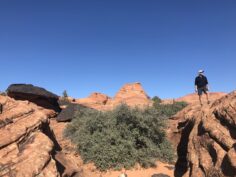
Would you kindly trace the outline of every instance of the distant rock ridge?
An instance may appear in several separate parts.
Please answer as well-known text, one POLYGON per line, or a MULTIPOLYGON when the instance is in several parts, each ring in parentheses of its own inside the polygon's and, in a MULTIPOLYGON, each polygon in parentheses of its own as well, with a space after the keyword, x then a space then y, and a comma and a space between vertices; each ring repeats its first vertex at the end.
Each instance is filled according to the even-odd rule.
MULTIPOLYGON (((192 93, 187 95, 186 95, 182 97, 174 99, 163 99, 162 102, 164 104, 172 104, 174 101, 179 102, 186 102, 190 104, 197 103, 199 102, 199 98, 197 94, 198 93, 192 93)), ((210 91, 209 96, 210 101, 214 101, 226 95, 228 93, 220 92, 211 92, 210 91)), ((205 95, 203 95, 203 100, 205 100, 205 95)))
POLYGON ((112 98, 104 94, 95 92, 96 93, 92 93, 89 97, 76 100, 76 103, 81 104, 85 106, 100 110, 108 110, 112 109, 120 104, 124 103, 132 107, 136 106, 141 107, 147 106, 152 104, 151 100, 144 90, 140 82, 136 82, 134 83, 129 83, 124 85, 116 94, 114 98, 112 98))

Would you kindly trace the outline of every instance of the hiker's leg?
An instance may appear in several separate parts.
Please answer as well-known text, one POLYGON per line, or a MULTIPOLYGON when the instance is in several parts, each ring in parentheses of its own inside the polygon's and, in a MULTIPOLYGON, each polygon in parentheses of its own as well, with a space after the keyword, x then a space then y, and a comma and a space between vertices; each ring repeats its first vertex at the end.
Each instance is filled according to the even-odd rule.
POLYGON ((202 93, 202 89, 200 87, 198 90, 199 101, 201 106, 202 106, 202 99, 201 101, 202 93))
POLYGON ((202 100, 201 99, 202 95, 199 95, 199 99, 201 106, 202 104, 202 100))
POLYGON ((210 103, 209 100, 208 89, 206 88, 204 88, 203 91, 206 96, 207 101, 208 105, 210 103))

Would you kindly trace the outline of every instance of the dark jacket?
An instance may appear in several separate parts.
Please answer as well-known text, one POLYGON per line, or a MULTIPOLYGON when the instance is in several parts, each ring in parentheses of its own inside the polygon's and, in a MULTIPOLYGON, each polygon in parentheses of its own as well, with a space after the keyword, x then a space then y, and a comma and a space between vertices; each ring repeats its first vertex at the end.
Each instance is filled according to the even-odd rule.
POLYGON ((201 76, 197 76, 195 79, 195 84, 197 87, 198 88, 202 88, 207 86, 208 82, 207 78, 203 75, 199 75, 201 76))

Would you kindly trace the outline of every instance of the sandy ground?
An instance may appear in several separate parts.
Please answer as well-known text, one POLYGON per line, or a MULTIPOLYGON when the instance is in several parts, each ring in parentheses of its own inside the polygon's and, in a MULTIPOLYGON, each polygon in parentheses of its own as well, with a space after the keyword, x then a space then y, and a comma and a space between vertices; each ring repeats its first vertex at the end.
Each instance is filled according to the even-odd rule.
POLYGON ((160 162, 156 162, 156 166, 155 168, 151 168, 145 169, 138 166, 137 166, 130 170, 124 170, 116 171, 112 170, 105 172, 101 172, 98 170, 96 168, 93 164, 84 164, 79 154, 75 152, 75 148, 73 144, 68 140, 64 138, 63 137, 63 131, 68 123, 57 123, 55 119, 51 119, 50 122, 50 126, 53 130, 57 139, 58 142, 62 148, 62 150, 71 161, 77 165, 78 169, 82 174, 82 176, 87 177, 118 177, 121 173, 125 172, 128 176, 129 177, 150 177, 155 174, 163 174, 167 175, 171 177, 174 177, 174 166, 172 165, 160 162))

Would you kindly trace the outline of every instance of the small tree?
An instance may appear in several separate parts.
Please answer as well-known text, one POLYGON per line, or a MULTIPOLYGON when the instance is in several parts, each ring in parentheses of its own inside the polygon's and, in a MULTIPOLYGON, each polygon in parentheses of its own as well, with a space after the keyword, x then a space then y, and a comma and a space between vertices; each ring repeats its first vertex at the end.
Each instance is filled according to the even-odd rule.
POLYGON ((63 98, 68 98, 68 95, 66 90, 64 90, 63 93, 63 98))
POLYGON ((155 96, 152 98, 152 102, 153 100, 155 104, 159 104, 163 101, 157 96, 155 96))

